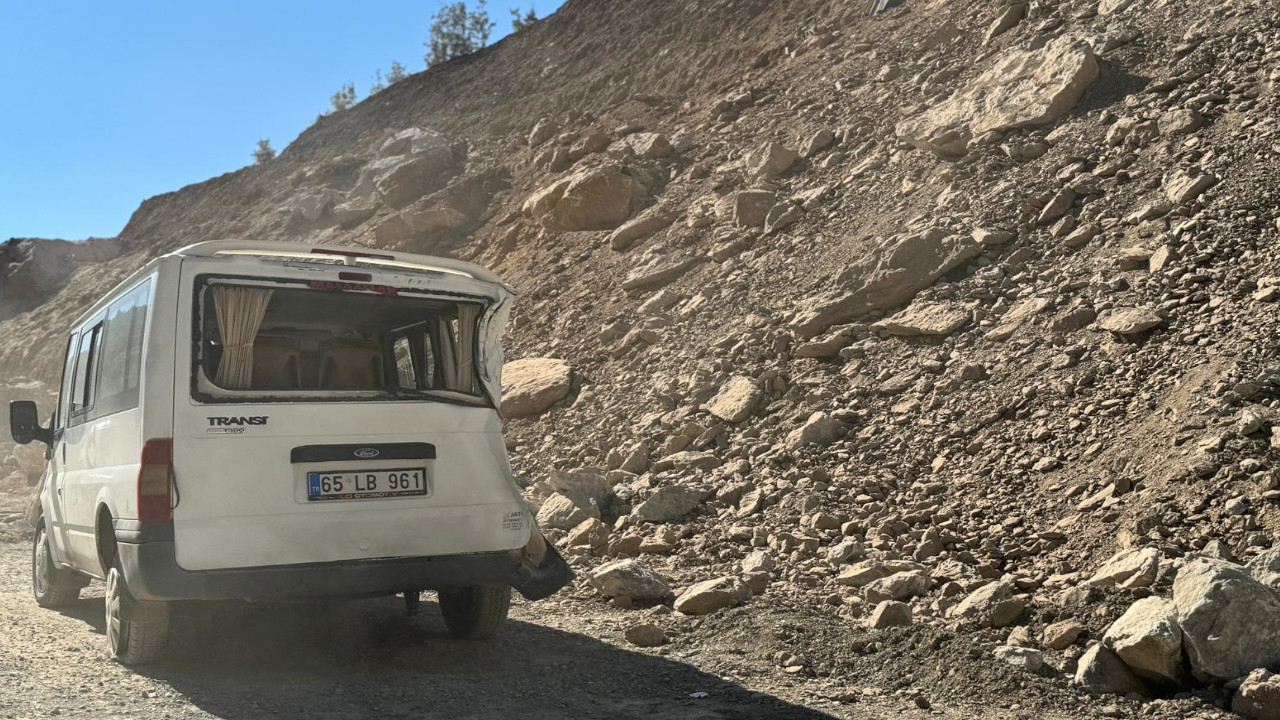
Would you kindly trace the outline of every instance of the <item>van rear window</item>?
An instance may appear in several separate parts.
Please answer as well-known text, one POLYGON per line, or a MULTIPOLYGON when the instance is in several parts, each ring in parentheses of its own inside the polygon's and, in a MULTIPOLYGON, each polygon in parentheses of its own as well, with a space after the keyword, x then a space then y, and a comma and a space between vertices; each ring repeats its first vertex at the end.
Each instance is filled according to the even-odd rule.
POLYGON ((434 397, 478 403, 486 401, 479 373, 479 323, 485 308, 481 303, 438 299, 395 293, 393 288, 365 290, 335 287, 306 288, 212 280, 200 290, 197 322, 200 329, 196 362, 199 393, 213 400, 270 397, 273 401, 338 396, 353 399, 422 399, 434 397))

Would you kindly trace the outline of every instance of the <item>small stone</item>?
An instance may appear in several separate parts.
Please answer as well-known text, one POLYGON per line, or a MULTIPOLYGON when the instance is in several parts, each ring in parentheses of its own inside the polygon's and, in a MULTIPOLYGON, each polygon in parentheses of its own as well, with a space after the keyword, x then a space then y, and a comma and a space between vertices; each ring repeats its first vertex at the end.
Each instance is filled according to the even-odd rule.
POLYGON ((1030 648, 1015 646, 998 646, 993 651, 993 655, 999 660, 1033 673, 1037 672, 1044 667, 1044 656, 1040 651, 1030 648))
POLYGON ((802 156, 808 158, 813 156, 831 146, 835 139, 834 133, 825 127, 817 131, 802 145, 801 152, 802 156))
POLYGON ((1042 638, 1044 646, 1050 650, 1061 651, 1074 644, 1088 628, 1076 620, 1064 620, 1047 626, 1043 632, 1042 638))
POLYGON ((1123 307, 1106 312, 1098 319, 1098 325, 1101 329, 1123 335, 1133 335, 1140 334, 1159 326, 1165 322, 1163 317, 1155 311, 1145 308, 1123 307))
POLYGON ((1280 675, 1274 674, 1265 669, 1258 669, 1251 672, 1243 681, 1233 699, 1231 707, 1233 712, 1250 720, 1280 720, 1280 675))
POLYGON ((626 641, 638 647, 656 647, 666 644, 668 640, 665 631, 653 624, 641 624, 628 627, 624 632, 626 641))
POLYGON ((799 157, 797 153, 775 142, 769 142, 750 155, 747 159, 747 170, 750 175, 756 177, 776 177, 788 171, 799 157))
POLYGON ((625 559, 607 563, 595 569, 588 577, 589 584, 605 597, 626 597, 637 600, 662 600, 672 595, 670 587, 665 579, 642 562, 634 559, 625 559))

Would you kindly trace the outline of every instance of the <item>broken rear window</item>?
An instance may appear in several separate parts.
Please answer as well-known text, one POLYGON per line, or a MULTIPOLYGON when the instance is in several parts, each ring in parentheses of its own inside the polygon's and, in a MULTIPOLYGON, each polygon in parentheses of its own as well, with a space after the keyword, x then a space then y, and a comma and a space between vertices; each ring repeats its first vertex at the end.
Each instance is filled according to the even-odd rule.
POLYGON ((478 302, 408 295, 384 286, 319 282, 305 288, 282 283, 209 279, 198 292, 197 392, 208 400, 345 398, 350 399, 443 399, 473 403, 487 402, 479 374, 479 324, 486 307, 478 302))

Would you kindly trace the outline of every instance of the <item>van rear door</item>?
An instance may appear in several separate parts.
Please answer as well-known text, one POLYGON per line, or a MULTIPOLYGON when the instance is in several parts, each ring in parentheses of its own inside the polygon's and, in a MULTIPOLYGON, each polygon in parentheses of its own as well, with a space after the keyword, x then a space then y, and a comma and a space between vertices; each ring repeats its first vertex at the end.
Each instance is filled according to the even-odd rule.
POLYGON ((367 274, 367 282, 339 281, 338 272, 259 260, 183 260, 180 323, 176 341, 173 456, 175 493, 174 528, 178 564, 191 571, 514 550, 529 538, 528 514, 510 475, 495 402, 486 383, 481 335, 506 293, 496 284, 438 274, 367 274))

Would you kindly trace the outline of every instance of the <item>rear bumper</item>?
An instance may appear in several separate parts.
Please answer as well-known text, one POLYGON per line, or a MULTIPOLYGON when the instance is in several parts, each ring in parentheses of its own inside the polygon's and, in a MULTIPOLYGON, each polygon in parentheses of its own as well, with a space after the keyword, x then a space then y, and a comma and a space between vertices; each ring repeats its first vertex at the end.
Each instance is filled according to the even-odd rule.
POLYGON ((513 587, 528 599, 535 600, 549 596, 569 582, 573 573, 554 549, 534 565, 523 550, 504 552, 420 558, 399 558, 192 572, 177 566, 174 542, 164 540, 138 543, 118 542, 119 556, 128 586, 136 599, 158 601, 181 600, 278 599, 380 595, 426 590, 446 590, 474 586, 513 587))

